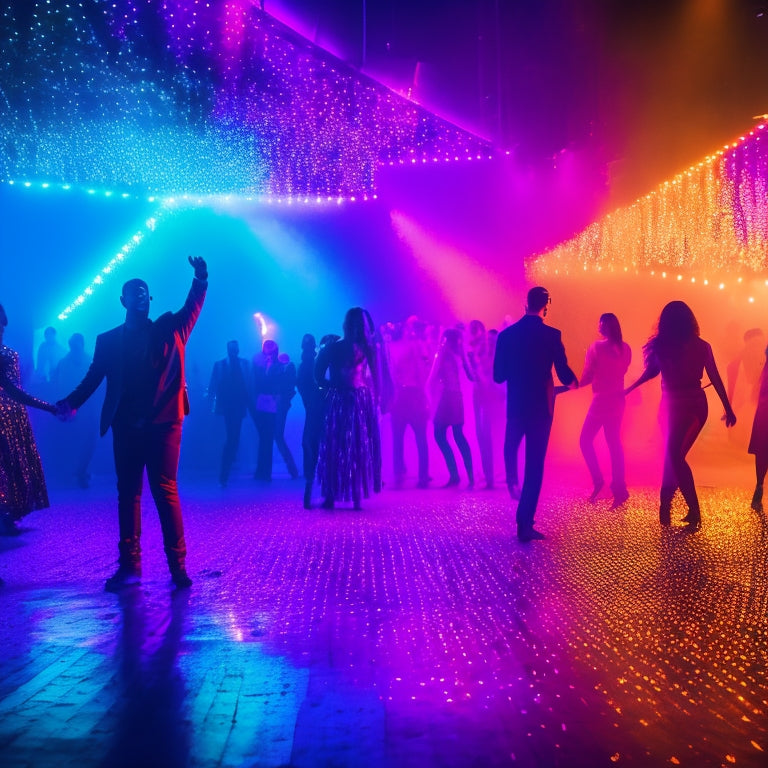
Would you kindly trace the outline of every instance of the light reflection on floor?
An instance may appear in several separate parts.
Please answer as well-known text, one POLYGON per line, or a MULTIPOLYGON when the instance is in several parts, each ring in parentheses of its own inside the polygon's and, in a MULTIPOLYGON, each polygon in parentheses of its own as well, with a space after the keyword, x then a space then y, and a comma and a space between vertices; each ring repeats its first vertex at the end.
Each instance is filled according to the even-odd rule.
POLYGON ((537 520, 549 540, 521 546, 513 537, 512 509, 503 491, 385 491, 361 512, 302 510, 300 485, 282 480, 265 491, 244 479, 225 492, 187 485, 184 498, 193 589, 173 594, 164 566, 158 526, 151 506, 145 511, 144 584, 119 596, 103 592, 103 581, 113 567, 116 522, 111 487, 59 494, 54 507, 28 517, 21 537, 0 540, 0 642, 0 762, 4 766, 436 766, 763 765, 768 744, 768 684, 765 677, 768 592, 765 576, 768 548, 764 520, 749 509, 748 489, 701 489, 704 529, 696 534, 657 525, 653 490, 636 491, 626 507, 611 512, 607 500, 588 505, 571 487, 547 487, 537 520))

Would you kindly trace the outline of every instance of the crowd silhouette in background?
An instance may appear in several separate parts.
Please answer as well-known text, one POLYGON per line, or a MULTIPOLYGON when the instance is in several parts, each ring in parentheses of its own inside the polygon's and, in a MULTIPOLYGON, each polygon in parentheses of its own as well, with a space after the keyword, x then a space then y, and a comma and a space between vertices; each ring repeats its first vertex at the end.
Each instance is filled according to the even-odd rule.
MULTIPOLYGON (((268 337, 252 357, 241 355, 238 339, 226 341, 226 356, 214 362, 205 396, 208 409, 223 425, 217 482, 225 489, 236 466, 243 472, 242 425, 250 415, 258 440, 253 477, 262 484, 271 482, 276 448, 291 479, 301 474, 286 434, 288 416, 297 391, 304 411, 301 444, 304 507, 332 509, 345 501, 360 510, 363 500, 382 489, 381 417, 388 417, 391 430, 391 472, 394 488, 403 488, 407 477, 405 442, 410 429, 416 449, 415 487, 461 487, 462 481, 449 433, 461 458, 467 489, 476 486, 472 450, 465 432, 464 389, 470 389, 475 439, 484 488, 493 489, 497 479, 494 457, 504 453, 504 480, 516 510, 517 536, 523 542, 546 538, 533 526, 558 394, 591 385, 592 395, 578 441, 592 485, 589 501, 596 501, 606 484, 594 444, 601 430, 609 453, 611 508, 620 508, 629 498, 621 431, 627 394, 660 374, 665 443, 659 506, 660 525, 671 525, 672 499, 679 489, 688 509, 684 520, 692 531, 701 527, 701 511, 687 455, 708 418, 704 373, 723 404, 725 426, 737 423, 732 404, 741 381, 741 405, 753 419, 748 450, 755 458, 756 483, 751 508, 762 512, 763 482, 768 469, 768 381, 764 333, 751 328, 728 362, 724 384, 709 344, 700 338, 697 320, 688 305, 678 300, 663 307, 653 334, 643 348, 644 372, 628 387, 623 383, 633 357, 615 313, 599 315, 598 338, 588 347, 580 380, 570 367, 560 331, 545 321, 553 299, 543 286, 530 289, 522 318, 493 330, 477 319, 445 329, 414 316, 377 327, 365 308, 350 308, 342 324, 343 335, 306 333, 301 340, 299 366, 268 337), (431 444, 443 457, 448 480, 432 480, 429 459, 431 444), (519 450, 524 443, 522 483, 518 474, 519 450)), ((105 379, 107 387, 100 425, 102 435, 111 427, 114 439, 120 528, 118 571, 109 583, 116 587, 138 580, 140 570, 140 479, 146 469, 160 517, 170 572, 177 588, 191 584, 184 567, 186 551, 176 484, 182 421, 188 405, 182 350, 203 304, 207 272, 204 260, 190 258, 196 277, 184 309, 149 321, 149 290, 141 279, 126 283, 120 300, 126 308, 126 324, 98 337, 93 360, 80 333, 70 336, 66 353, 53 328, 46 328, 28 393, 22 389, 17 354, 0 346, 0 407, 3 447, 0 499, 3 533, 14 533, 22 516, 47 505, 47 493, 26 405, 50 411, 69 424, 56 424, 55 441, 67 445, 55 458, 83 489, 89 486, 99 420, 90 398, 105 379), (160 442, 168 451, 153 452, 149 445, 160 442)), ((3 311, 0 328, 8 324, 3 311)))

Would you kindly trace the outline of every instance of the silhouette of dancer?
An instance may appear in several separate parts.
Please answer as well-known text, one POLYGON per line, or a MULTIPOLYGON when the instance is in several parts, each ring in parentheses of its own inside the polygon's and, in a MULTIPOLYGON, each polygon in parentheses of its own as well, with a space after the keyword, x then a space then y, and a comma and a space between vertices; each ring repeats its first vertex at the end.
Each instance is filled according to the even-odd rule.
POLYGON ((18 533, 17 522, 29 512, 49 507, 49 502, 43 469, 26 407, 34 407, 55 414, 55 406, 32 396, 20 388, 20 370, 18 353, 3 344, 4 334, 8 321, 4 308, 0 304, 0 534, 7 535, 18 533))
POLYGON ((472 320, 469 325, 469 347, 467 358, 473 373, 474 382, 472 396, 476 435, 485 481, 485 487, 489 489, 494 488, 494 455, 493 444, 495 393, 496 385, 493 380, 493 358, 485 325, 479 320, 472 320))
POLYGON ((759 512, 763 512, 763 489, 765 476, 768 471, 768 349, 766 349, 764 355, 765 360, 759 382, 759 390, 756 411, 754 416, 748 449, 748 453, 753 454, 755 458, 756 485, 751 504, 752 509, 759 512))
POLYGON ((698 322, 689 306, 681 301, 672 301, 663 308, 658 320, 657 330, 644 346, 645 369, 641 375, 624 393, 630 392, 645 382, 661 374, 662 393, 667 425, 663 475, 660 493, 659 521, 664 527, 671 524, 671 504, 678 486, 690 511, 684 518, 691 530, 699 530, 701 523, 700 507, 691 469, 686 460, 686 456, 704 425, 708 414, 706 394, 701 386, 702 375, 706 372, 724 407, 726 427, 736 424, 736 417, 732 409, 709 343, 700 338, 698 322))
POLYGON ((37 354, 36 377, 38 381, 48 383, 52 380, 57 365, 66 352, 57 339, 57 330, 53 327, 47 327, 44 332, 44 340, 38 347, 37 354))
POLYGON ((544 539, 544 535, 534 528, 534 518, 543 480, 544 462, 553 420, 555 391, 552 370, 553 366, 562 384, 570 388, 578 387, 578 379, 568 365, 560 331, 544 324, 551 300, 548 291, 538 285, 528 292, 525 314, 522 318, 499 333, 496 344, 493 373, 496 383, 507 383, 507 420, 504 451, 508 488, 512 497, 516 498, 517 490, 515 486, 517 454, 521 441, 525 438, 525 463, 523 483, 516 512, 517 536, 521 542, 544 539))
POLYGON ((105 377, 107 388, 101 414, 100 429, 102 436, 112 427, 118 496, 119 540, 118 570, 107 580, 106 589, 113 591, 138 582, 141 574, 141 499, 144 468, 160 519, 165 552, 173 583, 178 588, 187 588, 192 584, 185 567, 186 547, 177 478, 183 418, 190 410, 186 393, 184 356, 185 346, 202 308, 207 288, 207 266, 203 258, 189 256, 189 263, 194 270, 194 278, 184 306, 175 313, 167 312, 154 321, 148 318, 151 296, 144 280, 134 279, 124 283, 120 300, 126 311, 125 323, 98 336, 92 364, 82 382, 65 398, 57 403, 60 418, 66 419, 90 397, 105 377))
POLYGON ((336 500, 352 501, 355 509, 361 509, 361 499, 369 497, 371 491, 378 493, 381 488, 381 451, 379 427, 376 413, 379 394, 379 365, 375 340, 375 327, 367 311, 357 307, 347 311, 343 326, 344 334, 342 338, 320 349, 315 366, 315 378, 321 386, 327 385, 324 425, 319 448, 318 473, 325 508, 332 509, 336 500))
POLYGON ((255 479, 265 482, 272 481, 273 455, 273 447, 277 420, 278 400, 281 394, 283 383, 283 365, 278 361, 279 349, 275 340, 266 339, 263 343, 261 352, 254 356, 252 365, 253 375, 253 389, 255 397, 255 403, 253 416, 258 436, 257 466, 254 475, 255 479))
POLYGON ((451 427, 454 439, 461 455, 468 478, 468 487, 474 487, 474 476, 470 446, 463 432, 464 408, 460 379, 460 367, 471 382, 474 378, 463 350, 462 335, 458 329, 452 328, 444 331, 441 344, 430 377, 435 384, 440 386, 439 398, 433 419, 435 439, 445 460, 450 475, 446 487, 456 486, 460 482, 456 460, 447 438, 447 429, 451 427))
POLYGON ((305 334, 302 340, 301 360, 297 370, 296 385, 305 410, 305 417, 302 435, 303 469, 303 475, 305 480, 304 503, 305 510, 311 508, 312 489, 317 465, 320 439, 323 423, 323 403, 322 394, 314 375, 315 360, 317 355, 315 337, 311 334, 305 334))
POLYGON ((752 328, 743 333, 743 346, 726 366, 726 392, 734 410, 738 409, 741 416, 739 423, 730 432, 731 440, 739 444, 749 444, 749 435, 745 433, 752 425, 760 394, 761 375, 765 359, 766 340, 764 332, 759 328, 752 328))
POLYGON ((239 447, 243 420, 252 406, 249 389, 251 378, 250 362, 239 356, 239 343, 235 340, 227 342, 227 357, 214 363, 208 390, 208 397, 212 404, 214 414, 223 417, 225 429, 225 441, 222 452, 219 476, 219 485, 224 488, 228 483, 231 470, 239 447))
POLYGON ((298 468, 285 438, 285 431, 288 413, 293 399, 296 393, 296 380, 297 374, 296 367, 286 352, 278 355, 278 361, 282 367, 282 373, 280 391, 278 395, 275 428, 275 443, 281 456, 292 479, 298 478, 299 474, 298 468))
POLYGON ((406 472, 404 457, 404 444, 406 427, 410 425, 415 437, 418 461, 418 474, 417 487, 426 488, 429 482, 429 466, 427 432, 427 425, 429 418, 429 407, 426 391, 426 385, 432 361, 424 337, 425 324, 412 315, 406 320, 402 338, 389 343, 390 365, 394 392, 391 413, 393 458, 395 483, 400 485, 406 472))
MULTIPOLYGON (((61 424, 56 425, 71 432, 65 446, 65 454, 60 450, 60 459, 73 467, 78 486, 86 490, 90 484, 90 464, 95 452, 98 433, 98 412, 90 401, 80 408, 72 420, 71 428, 61 424)), ((60 391, 70 391, 83 379, 90 365, 92 358, 85 350, 85 341, 82 334, 75 333, 68 339, 69 352, 58 362, 51 383, 60 391)))
POLYGON ((592 478, 593 488, 589 501, 595 501, 604 484, 604 480, 594 447, 594 439, 602 428, 608 446, 611 464, 613 501, 612 508, 616 508, 629 499, 625 478, 625 464, 623 447, 621 441, 621 427, 624 411, 624 376, 631 362, 631 349, 623 339, 619 320, 613 312, 600 315, 598 330, 603 339, 594 342, 587 351, 584 368, 579 386, 592 385, 593 397, 580 434, 580 447, 592 478))

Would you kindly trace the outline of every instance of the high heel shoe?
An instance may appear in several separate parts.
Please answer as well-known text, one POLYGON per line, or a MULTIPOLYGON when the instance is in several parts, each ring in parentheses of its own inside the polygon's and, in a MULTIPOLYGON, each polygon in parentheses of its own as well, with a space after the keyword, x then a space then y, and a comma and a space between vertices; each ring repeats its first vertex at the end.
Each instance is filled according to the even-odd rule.
POLYGON ((592 492, 588 499, 589 502, 595 502, 600 492, 604 486, 604 481, 600 481, 599 483, 594 483, 593 491, 592 492))
POLYGON ((613 501, 611 505, 611 509, 614 510, 618 508, 624 504, 629 498, 629 494, 627 490, 615 493, 613 501))
POLYGON ((763 484, 757 484, 752 498, 751 505, 751 509, 757 512, 763 512, 763 506, 762 502, 763 492, 763 484))
POLYGON ((686 523, 686 530, 691 532, 695 532, 701 530, 701 518, 699 514, 694 515, 690 513, 683 518, 686 523))

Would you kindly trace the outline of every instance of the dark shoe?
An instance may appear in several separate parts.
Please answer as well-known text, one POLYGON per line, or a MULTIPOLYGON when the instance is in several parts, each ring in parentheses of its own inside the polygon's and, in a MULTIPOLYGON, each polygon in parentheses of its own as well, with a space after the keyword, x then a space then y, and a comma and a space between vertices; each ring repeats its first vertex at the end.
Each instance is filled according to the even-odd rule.
POLYGON ((416 487, 419 489, 424 489, 428 488, 430 480, 428 477, 427 479, 423 479, 418 481, 416 487))
POLYGON ((193 582, 185 570, 183 568, 182 570, 176 571, 171 574, 172 581, 177 589, 185 589, 190 588, 193 582))
POLYGON ((659 519, 662 526, 671 526, 671 504, 661 503, 659 511, 659 519))
POLYGON ((321 505, 323 509, 330 510, 334 509, 334 500, 331 498, 326 498, 322 503, 321 505))
POLYGON ((763 506, 762 502, 763 492, 763 484, 757 484, 752 498, 751 505, 751 509, 757 512, 763 512, 763 506))
POLYGON ((21 532, 18 527, 18 523, 7 514, 2 514, 0 517, 0 535, 7 536, 15 536, 20 534, 21 532))
POLYGON ((595 502, 599 494, 604 486, 604 482, 600 481, 599 483, 595 483, 591 494, 588 499, 589 502, 595 502))
POLYGON ((518 537, 519 541, 526 543, 535 540, 545 540, 546 536, 533 528, 529 528, 518 531, 518 537))
POLYGON ((515 500, 519 500, 521 496, 521 491, 517 484, 512 484, 514 485, 509 486, 509 491, 511 498, 515 500))
POLYGON ((611 505, 611 510, 616 509, 621 506, 629 499, 629 492, 625 490, 615 495, 613 501, 611 505))
POLYGON ((689 509, 688 513, 682 518, 683 522, 687 524, 687 529, 690 530, 696 529, 697 531, 701 526, 701 516, 699 510, 693 511, 689 509))
POLYGON ((141 571, 139 565, 120 565, 115 573, 105 581, 105 590, 111 592, 116 592, 129 587, 139 585, 141 581, 141 571))
POLYGON ((312 487, 310 486, 305 488, 303 499, 303 505, 304 509, 312 509, 311 499, 312 493, 312 487))
POLYGON ((458 476, 454 477, 451 477, 448 481, 443 487, 445 487, 445 488, 458 486, 460 482, 460 480, 458 476))

